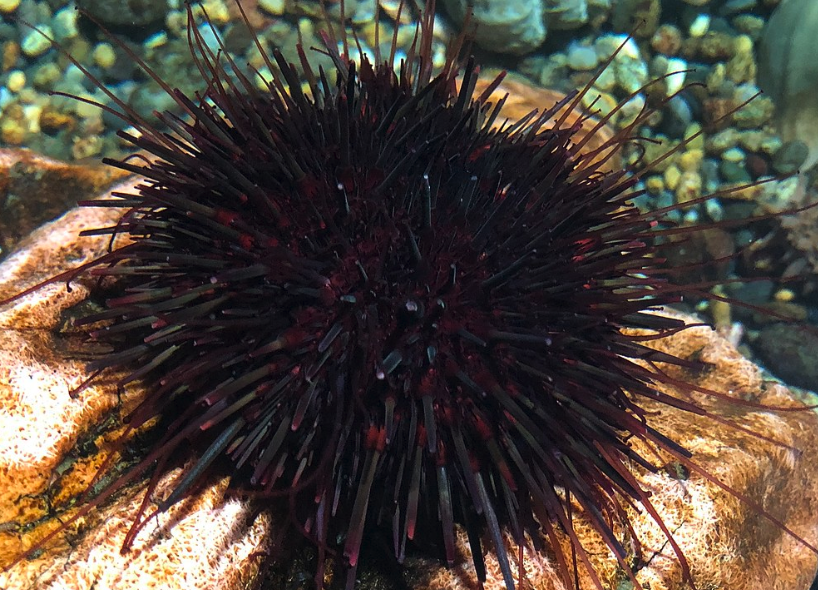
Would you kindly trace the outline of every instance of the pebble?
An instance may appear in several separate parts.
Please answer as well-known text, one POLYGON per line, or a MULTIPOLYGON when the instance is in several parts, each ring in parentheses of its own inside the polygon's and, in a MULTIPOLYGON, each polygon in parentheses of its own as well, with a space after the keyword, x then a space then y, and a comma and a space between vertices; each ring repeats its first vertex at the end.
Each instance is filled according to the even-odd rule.
POLYGON ((0 0, 0 13, 9 14, 17 10, 22 0, 0 0))
POLYGON ((6 87, 10 92, 14 93, 18 93, 25 87, 26 81, 26 77, 24 72, 20 70, 15 70, 10 72, 6 83, 6 87))
POLYGON ((93 52, 93 60, 98 66, 105 70, 110 69, 116 62, 116 54, 112 44, 105 42, 95 45, 93 52))
POLYGON ((683 137, 685 130, 693 123, 693 114, 688 100, 679 93, 670 97, 663 115, 663 126, 665 132, 674 137, 683 137))
POLYGON ((665 185, 669 190, 674 191, 678 187, 681 177, 681 171, 675 164, 671 164, 665 169, 663 176, 665 185))
POLYGON ((0 112, 9 104, 14 101, 14 97, 10 91, 4 86, 0 86, 0 112))
POLYGON ((18 43, 12 40, 13 41, 7 41, 2 44, 2 57, 0 57, 0 72, 4 72, 14 68, 20 56, 20 47, 18 43))
POLYGON ((678 160, 678 167, 684 172, 698 172, 699 169, 704 157, 703 151, 696 149, 689 149, 682 153, 678 160))
POLYGON ((42 106, 35 104, 27 104, 24 108, 24 119, 27 128, 26 131, 30 134, 38 134, 41 130, 39 122, 42 110, 42 106))
POLYGON ((651 39, 651 47, 657 52, 667 56, 674 56, 678 54, 681 49, 683 41, 681 31, 675 26, 671 24, 663 24, 658 27, 651 39))
MULTIPOLYGON (((81 119, 92 119, 101 116, 100 109, 98 106, 87 102, 75 101, 74 111, 81 119)), ((95 101, 101 101, 100 97, 85 94, 82 98, 95 101)))
POLYGON ((148 51, 154 50, 163 46, 168 42, 168 35, 166 31, 162 31, 154 34, 147 38, 143 43, 143 46, 147 52, 148 51))
POLYGON ((25 35, 21 43, 21 49, 24 54, 29 57, 36 57, 42 55, 51 48, 51 42, 48 37, 53 37, 53 32, 50 26, 45 25, 40 27, 41 32, 36 30, 29 30, 25 35))
POLYGON ((769 155, 775 155, 783 146, 783 141, 778 135, 766 135, 761 139, 757 150, 769 155))
POLYGON ((98 135, 90 135, 85 137, 79 137, 75 138, 71 149, 72 156, 75 160, 79 160, 93 157, 99 155, 103 147, 103 141, 98 135))
MULTIPOLYGON (((592 109, 598 117, 604 117, 610 114, 619 104, 615 97, 605 92, 597 92, 591 91, 582 95, 582 103, 584 107, 592 109)), ((612 118, 611 123, 616 122, 618 115, 612 118)))
POLYGON ((284 14, 285 4, 285 0, 259 0, 258 3, 259 8, 268 13, 274 16, 280 16, 284 14))
POLYGON ((644 111, 646 104, 645 96, 641 93, 639 93, 624 103, 620 109, 617 120, 617 125, 622 128, 630 124, 644 111))
POLYGON ((776 153, 772 160, 773 169, 780 174, 789 174, 796 173, 803 164, 809 154, 807 146, 801 141, 795 140, 785 143, 776 153))
POLYGON ((705 135, 702 131, 702 128, 700 124, 696 122, 691 122, 686 128, 683 136, 687 144, 687 150, 696 150, 704 152, 705 148, 705 135))
POLYGON ((688 64, 685 60, 678 58, 672 58, 667 61, 667 66, 666 73, 669 74, 666 79, 666 92, 668 96, 672 96, 681 90, 684 86, 688 68, 688 64))
POLYGON ((746 105, 733 114, 733 120, 737 126, 744 128, 758 128, 771 119, 775 111, 775 107, 769 96, 759 94, 759 90, 754 84, 743 84, 737 87, 734 96, 735 103, 739 104, 749 101, 746 105))
POLYGON ((711 17, 706 14, 699 14, 690 25, 688 31, 689 36, 696 38, 701 38, 708 32, 710 25, 711 17))
POLYGON ((735 29, 741 33, 745 34, 750 37, 753 41, 758 41, 762 34, 765 24, 764 19, 758 16, 747 14, 741 14, 732 19, 732 23, 735 29))
MULTIPOLYGON (((714 325, 717 328, 724 328, 728 327, 732 324, 731 313, 731 306, 728 302, 720 300, 712 300, 709 306, 714 325)), ((716 289, 712 291, 718 296, 723 296, 723 293, 716 289)))
POLYGON ((702 180, 698 172, 681 172, 678 183, 674 192, 677 203, 681 204, 689 202, 702 196, 702 180))
POLYGON ((734 40, 733 36, 727 33, 719 31, 709 31, 701 37, 697 52, 698 56, 707 61, 724 61, 731 58, 734 54, 734 40))
POLYGON ((705 142, 706 151, 711 154, 720 154, 738 145, 740 135, 738 131, 731 127, 722 130, 708 136, 705 142))
POLYGON ((2 120, 0 120, 0 141, 8 145, 23 145, 26 135, 25 131, 24 120, 25 114, 22 106, 18 104, 13 103, 4 108, 2 120))
POLYGON ((222 0, 201 0, 203 8, 206 12, 211 23, 221 26, 230 22, 230 15, 227 4, 222 0))
POLYGON ((466 0, 448 0, 444 4, 454 22, 463 23, 468 10, 472 13, 471 22, 474 27, 474 41, 483 48, 501 53, 522 55, 532 52, 542 44, 546 36, 546 25, 543 18, 544 10, 541 0, 485 0, 475 5, 466 0))
POLYGON ((726 74, 729 79, 737 84, 754 81, 756 77, 756 64, 753 52, 753 41, 748 35, 739 35, 733 42, 734 55, 728 61, 726 65, 726 74))
POLYGON ((818 390, 818 359, 815 354, 818 349, 818 337, 812 330, 784 323, 777 323, 763 328, 754 344, 754 348, 772 373, 783 379, 789 384, 813 390, 818 390))
POLYGON ((762 185, 757 201, 764 211, 772 213, 779 213, 793 208, 795 199, 800 193, 799 180, 797 175, 777 181, 768 182, 762 185))
POLYGON ((707 200, 704 204, 705 210, 709 218, 714 221, 718 222, 724 219, 724 209, 718 199, 712 198, 707 200))
POLYGON ((635 58, 619 54, 615 60, 614 65, 614 69, 618 84, 622 90, 629 94, 636 92, 642 88, 648 81, 649 76, 647 64, 639 58, 635 58))
POLYGON ((721 155, 722 160, 726 162, 736 163, 740 163, 745 161, 746 155, 742 149, 734 147, 724 151, 721 155))
POLYGON ((77 24, 78 12, 73 6, 68 6, 57 11, 52 18, 51 23, 56 41, 64 42, 76 38, 79 32, 77 24))
POLYGON ((665 189, 665 185, 664 181, 662 177, 657 175, 651 175, 646 179, 645 184, 645 188, 649 194, 656 196, 663 192, 665 189))
POLYGON ((749 183, 752 179, 743 161, 738 162, 727 160, 723 160, 719 166, 719 170, 724 181, 740 184, 749 183))
POLYGON ((760 151, 762 142, 765 136, 763 131, 755 129, 750 129, 739 132, 739 144, 747 151, 752 152, 756 152, 760 151))
POLYGON ((59 81, 62 76, 62 72, 57 64, 53 62, 49 62, 38 67, 34 73, 33 84, 36 88, 48 91, 52 90, 56 82, 59 81))
POLYGON ((69 114, 60 111, 50 106, 48 106, 40 112, 39 124, 42 130, 47 133, 54 134, 64 129, 73 129, 76 124, 74 117, 69 114))
MULTIPOLYGON (((587 0, 546 0, 544 9, 548 14, 547 18, 549 27, 555 30, 574 30, 582 26, 588 22, 589 16, 587 0)), ((533 4, 539 4, 539 2, 528 1, 533 4)))
POLYGON ((567 65, 572 69, 579 71, 585 71, 594 70, 598 64, 598 57, 594 48, 576 43, 572 43, 567 50, 567 65))
POLYGON ((606 68, 600 72, 594 85, 597 89, 610 92, 613 91, 616 85, 616 74, 613 68, 606 68))

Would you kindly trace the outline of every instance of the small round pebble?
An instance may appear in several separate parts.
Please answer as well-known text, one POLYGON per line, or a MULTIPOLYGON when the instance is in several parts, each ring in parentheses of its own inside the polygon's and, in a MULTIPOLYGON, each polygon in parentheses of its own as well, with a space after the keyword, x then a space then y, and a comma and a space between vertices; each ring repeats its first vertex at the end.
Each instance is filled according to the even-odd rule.
POLYGON ((8 14, 14 12, 19 6, 22 0, 0 0, 0 13, 8 14))
POLYGON ((696 122, 691 122, 686 128, 684 132, 684 138, 687 142, 687 146, 688 150, 698 150, 704 153, 705 147, 705 137, 700 124, 696 122))
POLYGON ((662 177, 657 175, 652 175, 647 178, 645 182, 645 187, 648 193, 655 196, 660 194, 665 189, 665 185, 664 181, 662 177))
POLYGON ((674 192, 680 182, 681 172, 676 165, 671 165, 664 171, 664 180, 665 186, 670 190, 674 192))
POLYGON ((736 146, 739 141, 739 132, 733 128, 729 128, 719 131, 709 136, 706 141, 706 147, 708 152, 711 153, 719 154, 736 146))
POLYGON ((54 34, 57 40, 63 42, 75 38, 79 33, 77 24, 78 12, 74 6, 68 6, 61 9, 55 13, 51 21, 54 34))
POLYGON ((58 82, 62 76, 62 72, 57 64, 53 62, 49 62, 40 66, 35 70, 33 82, 34 86, 40 89, 52 90, 54 84, 58 82))
POLYGON ((596 51, 591 47, 585 46, 574 43, 568 48, 567 55, 567 64, 571 69, 579 71, 587 71, 595 69, 598 64, 598 57, 596 51))
POLYGON ((681 32, 676 26, 669 24, 664 24, 659 26, 651 39, 651 46, 656 51, 667 56, 675 56, 681 49, 683 40, 681 32))
POLYGON ((702 195, 702 180, 700 175, 696 172, 683 172, 680 177, 674 193, 676 197, 677 203, 686 203, 698 198, 702 195))
POLYGON ((93 58, 95 63, 100 67, 106 70, 112 67, 116 61, 116 55, 113 46, 105 41, 96 45, 93 51, 93 58))
POLYGON ((666 73, 669 75, 666 79, 666 95, 671 96, 682 90, 685 82, 688 66, 685 60, 677 58, 672 58, 667 61, 666 73))
POLYGON ((29 57, 36 57, 42 55, 51 48, 51 42, 48 38, 53 37, 53 32, 50 26, 41 26, 40 31, 34 30, 30 30, 23 38, 21 45, 21 49, 24 54, 29 57))
POLYGON ((15 70, 9 73, 7 81, 6 86, 10 92, 15 93, 19 92, 25 87, 26 81, 26 77, 24 72, 20 70, 15 70))
POLYGON ((260 9, 269 14, 275 16, 280 16, 284 14, 285 6, 286 3, 285 0, 259 0, 258 5, 260 9))
POLYGON ((693 149, 689 149, 680 155, 678 165, 683 172, 697 172, 699 169, 704 156, 703 152, 701 150, 693 149))
POLYGON ((729 162, 736 163, 743 162, 746 158, 744 151, 739 148, 734 147, 727 150, 722 153, 721 157, 724 161, 729 162))
POLYGON ((689 35, 695 38, 702 37, 706 34, 710 27, 711 17, 706 14, 700 14, 692 22, 688 30, 689 35))

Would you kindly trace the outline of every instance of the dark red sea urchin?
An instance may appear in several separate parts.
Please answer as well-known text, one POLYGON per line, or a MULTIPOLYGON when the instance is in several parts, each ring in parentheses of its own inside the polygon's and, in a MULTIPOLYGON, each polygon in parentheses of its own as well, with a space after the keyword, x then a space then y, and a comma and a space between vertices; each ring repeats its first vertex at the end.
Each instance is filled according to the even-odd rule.
POLYGON ((194 26, 189 34, 207 90, 194 98, 166 88, 187 116, 159 115, 172 134, 163 133, 123 105, 124 117, 140 134, 122 136, 150 157, 108 162, 145 178, 137 192, 83 205, 128 207, 117 226, 86 232, 116 237, 112 251, 66 277, 97 276, 114 292, 104 310, 78 322, 91 327, 88 338, 111 351, 91 363, 94 372, 130 367, 118 387, 143 378, 150 393, 129 418, 132 430, 161 415, 160 438, 137 472, 158 464, 158 471, 186 444, 202 449, 196 465, 160 505, 166 509, 192 490, 222 456, 232 462, 232 487, 258 495, 288 498, 291 521, 319 548, 319 585, 328 551, 348 565, 348 588, 353 585, 365 528, 380 522, 392 526, 395 555, 400 561, 415 533, 442 537, 447 563, 455 562, 454 522, 466 525, 479 579, 486 579, 480 538, 487 530, 509 589, 516 583, 500 533, 505 526, 522 545, 526 534, 549 539, 565 586, 573 587, 578 562, 602 588, 572 527, 577 510, 592 524, 634 583, 633 565, 613 529, 629 526, 626 505, 637 503, 662 527, 690 579, 685 558, 628 466, 634 463, 652 471, 662 467, 631 449, 634 437, 690 466, 690 454, 654 429, 639 403, 644 398, 703 414, 693 402, 656 391, 655 382, 673 382, 653 363, 694 364, 650 349, 644 342, 681 330, 684 322, 651 312, 678 299, 656 253, 655 221, 667 212, 641 213, 629 202, 637 177, 624 170, 605 171, 606 156, 630 140, 641 119, 590 154, 576 138, 581 123, 549 122, 563 107, 576 108, 578 100, 494 129, 500 106, 473 92, 478 70, 471 61, 459 73, 456 43, 443 70, 433 76, 431 54, 434 2, 428 0, 413 48, 398 66, 393 55, 349 59, 329 31, 326 46, 336 71, 313 71, 301 50, 301 73, 310 83, 304 93, 297 70, 276 52, 268 60, 274 78, 263 93, 236 67, 208 49, 194 26), (573 550, 564 555, 559 536, 568 536, 573 550))

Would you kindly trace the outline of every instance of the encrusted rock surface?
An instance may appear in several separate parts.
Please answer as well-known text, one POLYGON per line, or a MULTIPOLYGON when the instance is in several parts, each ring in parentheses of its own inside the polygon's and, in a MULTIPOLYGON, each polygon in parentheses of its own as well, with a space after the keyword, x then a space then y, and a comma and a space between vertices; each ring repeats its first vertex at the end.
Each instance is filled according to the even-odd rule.
MULTIPOLYGON (((69 393, 89 376, 83 361, 69 358, 64 351, 70 339, 58 333, 65 311, 88 295, 87 283, 77 282, 69 293, 64 283, 47 286, 9 306, 0 315, 0 453, 0 567, 5 567, 45 534, 60 525, 48 508, 61 507, 86 488, 122 430, 95 432, 98 426, 132 408, 142 395, 139 387, 129 388, 119 399, 110 381, 100 380, 73 399, 69 393), (75 447, 82 441, 99 451, 87 453, 75 447), (25 525, 39 523, 32 533, 25 525)), ((79 519, 32 559, 24 559, 0 574, 0 589, 52 589, 93 590, 139 588, 218 588, 222 590, 244 587, 255 577, 258 553, 264 551, 270 524, 269 516, 256 517, 248 503, 222 497, 227 481, 212 482, 200 495, 183 502, 148 523, 137 536, 131 551, 123 555, 119 551, 139 503, 144 496, 144 481, 116 496, 114 502, 79 519)), ((55 222, 35 231, 0 267, 0 298, 102 254, 108 242, 105 238, 77 238, 81 230, 108 225, 117 219, 117 209, 74 209, 55 222)), ((164 477, 155 498, 164 497, 177 472, 164 477)), ((74 514, 70 510, 61 515, 64 520, 74 514)), ((128 191, 132 184, 116 187, 128 191)))
POLYGON ((0 246, 7 252, 21 238, 27 235, 39 225, 55 217, 75 204, 79 200, 95 194, 125 176, 124 172, 102 164, 90 166, 67 163, 45 157, 26 149, 0 149, 0 210, 0 246))

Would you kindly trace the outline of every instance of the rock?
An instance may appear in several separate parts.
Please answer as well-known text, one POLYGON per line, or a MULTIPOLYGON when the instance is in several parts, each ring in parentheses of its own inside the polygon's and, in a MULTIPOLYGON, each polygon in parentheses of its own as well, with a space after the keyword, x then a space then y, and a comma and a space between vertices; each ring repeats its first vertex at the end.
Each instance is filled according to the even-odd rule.
POLYGON ((587 71, 594 70, 598 64, 598 57, 593 47, 576 43, 572 43, 567 50, 567 65, 572 69, 579 71, 587 71))
POLYGON ((555 30, 573 30, 582 26, 588 22, 589 16, 589 8, 587 0, 545 0, 544 9, 548 26, 555 30))
POLYGON ((796 140, 785 143, 776 153, 772 161, 773 168, 780 174, 791 174, 795 173, 803 166, 809 155, 809 149, 806 144, 801 141, 796 140))
POLYGON ((682 36, 681 32, 676 26, 669 24, 661 24, 651 38, 651 47, 657 52, 667 56, 674 56, 678 54, 682 46, 682 36))
POLYGON ((168 4, 166 0, 76 0, 77 7, 85 11, 91 16, 103 24, 117 26, 146 26, 161 23, 168 11, 168 4))
MULTIPOLYGON (((83 516, 32 557, 10 564, 38 539, 60 525, 53 509, 60 508, 64 520, 76 511, 68 501, 83 492, 123 431, 117 418, 115 430, 96 434, 100 427, 136 406, 143 392, 136 385, 118 396, 110 381, 97 380, 74 399, 68 393, 90 376, 83 361, 65 354, 66 337, 57 334, 67 310, 85 300, 89 283, 78 281, 69 293, 64 282, 47 286, 4 308, 0 317, 0 429, 4 434, 0 442, 0 568, 0 587, 18 590, 51 589, 94 590, 152 588, 182 589, 195 588, 243 589, 256 576, 257 553, 265 549, 270 525, 269 516, 258 517, 248 502, 224 499, 226 480, 212 482, 199 494, 174 506, 139 531, 131 551, 121 555, 120 548, 146 488, 143 479, 113 500, 83 516), (76 448, 83 439, 94 452, 89 454, 76 448)), ((21 243, 20 248, 0 266, 0 297, 6 297, 30 285, 101 255, 107 247, 108 237, 77 238, 80 230, 111 225, 121 214, 121 210, 80 208, 37 230, 21 243)), ((180 474, 178 470, 164 476, 156 493, 161 499, 180 474)), ((117 190, 132 190, 134 182, 118 186, 117 190)), ((157 508, 151 501, 147 514, 157 508)))
MULTIPOLYGON (((526 79, 509 74, 491 95, 490 101, 495 104, 508 95, 496 123, 498 125, 506 119, 513 121, 521 118, 535 109, 541 113, 567 98, 564 93, 531 85, 526 79)), ((575 141, 587 141, 584 150, 590 152, 599 149, 613 138, 614 131, 607 125, 596 128, 597 120, 592 118, 585 122, 575 138, 575 141)), ((475 94, 480 95, 500 72, 483 69, 477 82, 475 94)), ((568 128, 583 116, 582 109, 574 109, 569 115, 564 125, 568 128)), ((621 160, 619 154, 615 154, 602 165, 603 170, 610 170, 618 166, 621 160)), ((607 157, 610 152, 602 150, 591 162, 607 157)), ((552 123, 567 109, 567 105, 555 113, 551 119, 552 123)))
MULTIPOLYGON (((543 6, 539 0, 486 0, 473 7, 472 24, 475 28, 474 32, 475 40, 480 46, 491 51, 520 55, 528 53, 539 47, 546 38, 546 26, 543 19, 543 6)), ((444 0, 444 4, 455 23, 462 23, 470 3, 465 0, 444 0)))
POLYGON ((657 0, 618 0, 614 4, 611 16, 611 24, 614 30, 620 33, 631 34, 638 38, 651 38, 657 30, 661 17, 661 2, 657 0))
POLYGON ((799 327, 781 323, 776 323, 762 329, 755 343, 754 347, 770 372, 788 383, 818 392, 818 337, 813 329, 806 327, 799 327))
POLYGON ((69 164, 47 158, 25 149, 0 149, 0 239, 0 248, 7 253, 18 240, 46 221, 55 217, 75 205, 77 201, 97 193, 126 174, 110 166, 69 164))
POLYGON ((818 37, 815 33, 818 23, 818 2, 811 0, 784 0, 770 18, 760 44, 758 55, 758 78, 760 87, 773 98, 776 108, 776 118, 782 137, 786 140, 800 140, 809 147, 809 155, 804 164, 804 169, 809 169, 818 161, 818 102, 814 99, 818 91, 818 62, 813 57, 818 51, 818 37))
POLYGON ((775 110, 775 106, 769 96, 763 95, 759 95, 759 89, 755 86, 751 84, 742 84, 736 88, 733 98, 735 105, 747 103, 732 115, 733 122, 740 128, 759 128, 773 116, 775 110))
POLYGON ((44 25, 37 30, 32 29, 26 33, 22 40, 20 45, 22 51, 27 57, 32 58, 37 57, 43 54, 51 48, 51 42, 49 38, 53 36, 53 32, 49 26, 44 25))

